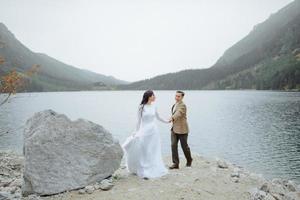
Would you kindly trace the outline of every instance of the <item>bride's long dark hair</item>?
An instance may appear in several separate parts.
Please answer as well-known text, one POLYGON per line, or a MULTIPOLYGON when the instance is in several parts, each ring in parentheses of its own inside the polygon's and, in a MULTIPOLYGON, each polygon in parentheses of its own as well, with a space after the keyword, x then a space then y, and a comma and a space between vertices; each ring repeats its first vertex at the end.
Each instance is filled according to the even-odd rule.
POLYGON ((140 104, 140 105, 144 105, 148 103, 150 96, 151 98, 154 94, 155 93, 151 90, 148 90, 144 92, 142 100, 140 104))
POLYGON ((154 94, 155 93, 151 90, 148 90, 144 92, 142 100, 140 104, 140 107, 141 111, 140 112, 142 113, 144 106, 144 105, 148 103, 150 96, 151 98, 154 94))

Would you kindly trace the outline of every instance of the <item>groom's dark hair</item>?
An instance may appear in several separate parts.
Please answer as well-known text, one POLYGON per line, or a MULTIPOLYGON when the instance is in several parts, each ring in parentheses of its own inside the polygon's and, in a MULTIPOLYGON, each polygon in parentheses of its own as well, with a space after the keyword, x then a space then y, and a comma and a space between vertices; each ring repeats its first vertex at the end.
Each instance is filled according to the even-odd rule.
POLYGON ((182 96, 183 98, 185 94, 183 91, 178 90, 177 92, 176 90, 176 93, 180 93, 182 96))

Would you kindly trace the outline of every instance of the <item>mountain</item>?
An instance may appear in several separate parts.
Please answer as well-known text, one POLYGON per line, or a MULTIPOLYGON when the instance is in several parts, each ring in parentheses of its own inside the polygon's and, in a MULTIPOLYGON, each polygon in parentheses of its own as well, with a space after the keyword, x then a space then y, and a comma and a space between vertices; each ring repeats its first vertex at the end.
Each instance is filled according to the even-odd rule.
POLYGON ((120 86, 121 89, 216 89, 262 89, 285 90, 300 90, 300 0, 296 0, 269 17, 266 21, 255 26, 251 32, 245 37, 227 50, 223 55, 212 67, 204 69, 198 69, 186 70, 174 73, 165 74, 149 79, 143 80, 126 85, 120 86))
POLYGON ((30 83, 27 88, 27 91, 57 91, 80 90, 86 90, 99 89, 98 85, 101 83, 102 89, 109 89, 120 84, 126 84, 126 82, 117 79, 111 76, 107 76, 89 71, 77 68, 59 61, 45 54, 33 52, 16 39, 16 38, 3 23, 0 23, 0 56, 4 58, 5 62, 4 64, 0 66, 0 75, 2 75, 13 69, 20 73, 23 73, 29 69, 34 65, 39 65, 40 67, 36 75, 31 78, 30 83))

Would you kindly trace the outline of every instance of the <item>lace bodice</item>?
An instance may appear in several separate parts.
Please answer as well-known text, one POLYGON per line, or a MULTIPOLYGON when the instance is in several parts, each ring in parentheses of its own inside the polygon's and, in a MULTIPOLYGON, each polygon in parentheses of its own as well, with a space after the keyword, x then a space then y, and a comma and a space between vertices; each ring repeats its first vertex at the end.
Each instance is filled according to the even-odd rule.
POLYGON ((137 114, 137 120, 136 131, 138 131, 142 124, 143 125, 148 125, 154 123, 156 119, 164 123, 168 123, 168 121, 161 118, 159 114, 155 105, 153 104, 147 104, 143 106, 141 105, 139 106, 137 114))

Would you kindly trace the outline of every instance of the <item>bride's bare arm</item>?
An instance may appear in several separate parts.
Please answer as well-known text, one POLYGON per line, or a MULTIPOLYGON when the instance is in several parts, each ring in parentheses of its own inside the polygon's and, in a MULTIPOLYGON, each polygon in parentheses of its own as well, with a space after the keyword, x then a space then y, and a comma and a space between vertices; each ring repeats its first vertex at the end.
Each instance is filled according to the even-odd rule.
POLYGON ((164 123, 168 123, 170 122, 160 117, 159 112, 158 114, 157 108, 155 108, 155 112, 156 118, 160 121, 164 123))

